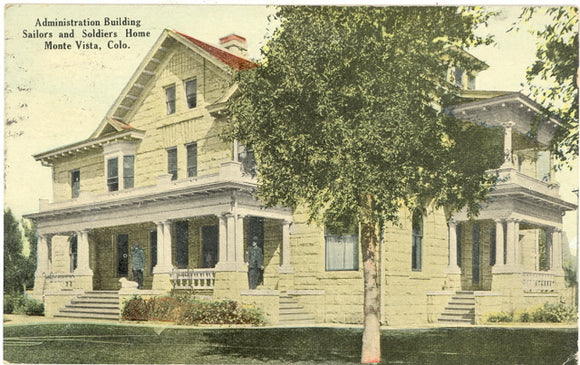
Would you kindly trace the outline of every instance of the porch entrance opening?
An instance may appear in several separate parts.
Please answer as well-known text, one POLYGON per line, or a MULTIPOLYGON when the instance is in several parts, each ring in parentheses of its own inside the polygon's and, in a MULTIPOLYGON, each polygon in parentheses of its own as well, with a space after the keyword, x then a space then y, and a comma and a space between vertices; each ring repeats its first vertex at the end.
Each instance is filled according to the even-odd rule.
POLYGON ((217 263, 219 256, 219 230, 218 225, 209 225, 201 227, 202 240, 202 268, 214 268, 217 263))
POLYGON ((116 238, 117 254, 117 277, 128 277, 128 252, 129 242, 128 234, 117 234, 116 238))

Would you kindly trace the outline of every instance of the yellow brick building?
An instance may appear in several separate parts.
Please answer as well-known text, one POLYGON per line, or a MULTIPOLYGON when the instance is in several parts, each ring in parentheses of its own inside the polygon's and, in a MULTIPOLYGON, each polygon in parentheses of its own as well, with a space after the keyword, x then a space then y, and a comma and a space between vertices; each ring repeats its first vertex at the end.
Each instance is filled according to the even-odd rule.
MULTIPOLYGON (((34 294, 45 302, 47 315, 118 317, 118 311, 107 311, 95 305, 75 306, 81 299, 105 294, 120 299, 136 294, 144 296, 164 295, 181 290, 215 298, 231 298, 263 307, 271 323, 362 323, 363 283, 358 233, 338 236, 306 221, 306 212, 282 207, 266 208, 253 196, 257 186, 256 169, 251 153, 238 143, 226 143, 219 136, 229 116, 224 112, 229 99, 236 96, 235 73, 258 66, 244 58, 245 39, 234 34, 221 39, 219 48, 172 30, 165 30, 153 46, 101 123, 88 139, 36 155, 35 159, 52 168, 54 192, 52 202, 42 199, 40 211, 27 217, 38 221, 38 262, 34 294), (264 256, 263 283, 255 290, 249 290, 245 254, 250 241, 256 238, 264 256), (131 283, 131 247, 135 241, 145 250, 144 289, 138 290, 131 283)), ((467 102, 451 108, 447 112, 465 121, 505 127, 505 163, 495 171, 501 180, 477 221, 469 220, 463 211, 448 220, 442 210, 428 210, 424 216, 401 211, 401 226, 384 227, 379 248, 379 276, 382 320, 384 324, 418 324, 443 320, 474 322, 489 310, 510 309, 548 301, 559 301, 564 289, 561 236, 562 213, 576 206, 561 199, 551 171, 546 146, 559 123, 552 118, 540 126, 536 142, 524 138, 542 108, 520 93, 489 93, 466 90, 467 102), (452 302, 463 301, 467 310, 453 309, 452 302)), ((462 75, 455 81, 473 86, 474 76, 462 75)))

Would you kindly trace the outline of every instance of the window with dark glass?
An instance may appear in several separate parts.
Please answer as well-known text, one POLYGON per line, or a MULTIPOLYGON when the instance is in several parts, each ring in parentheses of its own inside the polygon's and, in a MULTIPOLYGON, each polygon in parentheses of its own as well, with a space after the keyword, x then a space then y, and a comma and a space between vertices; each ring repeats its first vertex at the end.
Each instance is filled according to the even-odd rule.
POLYGON ((176 97, 175 86, 173 85, 166 88, 165 89, 166 99, 167 115, 175 113, 176 109, 176 97))
POLYGON ((188 221, 180 221, 175 223, 175 242, 176 246, 175 255, 175 265, 179 268, 187 268, 188 266, 189 251, 188 248, 188 221))
POLYGON ((168 173, 172 175, 172 180, 176 180, 177 178, 177 150, 176 146, 171 148, 167 149, 168 163, 168 173))
POLYGON ((493 227, 490 230, 490 266, 494 266, 496 262, 496 229, 497 228, 493 227))
POLYGON ((188 80, 185 82, 185 86, 187 105, 189 109, 194 108, 196 107, 197 103, 197 80, 195 79, 190 79, 192 80, 188 80))
POLYGON ((421 271, 422 267, 422 250, 423 228, 423 216, 421 212, 413 212, 412 221, 412 271, 421 271))
POLYGON ((149 232, 150 255, 150 272, 152 275, 154 269, 157 264, 157 230, 153 230, 149 232))
POLYGON ((80 190, 80 170, 75 170, 71 171, 71 192, 72 198, 75 198, 79 196, 80 190))
POLYGON ((134 157, 133 155, 123 156, 123 181, 124 179, 123 185, 124 189, 131 188, 135 187, 134 186, 134 157))
POLYGON ((118 158, 116 157, 107 160, 107 181, 108 191, 115 191, 119 190, 119 186, 118 165, 118 158))
POLYGON ((78 246, 78 240, 76 235, 74 235, 70 237, 69 242, 69 247, 70 269, 71 274, 77 268, 78 246))
POLYGON ((456 229, 457 235, 457 264, 460 268, 461 267, 462 257, 462 225, 460 224, 458 224, 456 229))
POLYGON ((186 145, 187 155, 187 171, 188 177, 198 176, 197 175, 197 143, 193 143, 186 145))

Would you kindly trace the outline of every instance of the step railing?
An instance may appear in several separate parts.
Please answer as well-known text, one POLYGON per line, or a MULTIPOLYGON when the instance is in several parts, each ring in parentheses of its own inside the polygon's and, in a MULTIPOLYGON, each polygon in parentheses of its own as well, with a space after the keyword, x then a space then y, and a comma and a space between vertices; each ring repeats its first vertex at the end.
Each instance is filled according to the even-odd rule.
POLYGON ((174 289, 184 289, 188 290, 197 289, 213 289, 215 282, 215 269, 173 269, 171 276, 171 281, 174 289))
POLYGON ((50 273, 46 278, 48 281, 50 288, 57 289, 72 289, 74 283, 75 275, 71 273, 50 273))
POLYGON ((523 282, 524 292, 531 293, 547 293, 555 291, 555 283, 554 276, 552 273, 537 271, 533 272, 523 272, 523 282))

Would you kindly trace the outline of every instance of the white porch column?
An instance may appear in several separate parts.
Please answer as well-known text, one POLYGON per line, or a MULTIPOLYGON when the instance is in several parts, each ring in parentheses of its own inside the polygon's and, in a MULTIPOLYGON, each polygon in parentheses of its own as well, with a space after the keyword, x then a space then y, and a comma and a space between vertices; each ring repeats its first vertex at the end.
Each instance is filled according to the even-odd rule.
POLYGON ((519 238, 519 222, 514 219, 507 219, 507 233, 506 250, 507 252, 505 265, 507 270, 513 271, 517 271, 519 268, 518 252, 519 238))
POLYGON ((290 250, 290 246, 289 227, 292 222, 283 219, 282 224, 282 247, 281 254, 282 260, 281 264, 278 269, 278 273, 293 273, 293 268, 290 262, 290 257, 291 255, 290 250))
POLYGON ((236 225, 236 216, 231 213, 226 213, 219 216, 219 260, 216 266, 216 271, 237 271, 235 259, 236 255, 236 237, 235 233, 236 225))
POLYGON ((504 128, 504 161, 501 167, 504 168, 513 168, 513 162, 512 139, 512 129, 515 123, 511 121, 500 123, 504 128))
POLYGON ((504 221, 500 220, 495 221, 496 225, 496 235, 495 258, 495 262, 494 269, 499 270, 497 269, 501 269, 505 266, 504 253, 505 242, 504 239, 505 235, 504 234, 504 221))
POLYGON ((244 215, 238 214, 236 215, 235 240, 235 259, 236 267, 238 271, 246 271, 245 261, 244 242, 244 215))
POLYGON ((461 274, 461 269, 457 263, 457 224, 455 220, 451 219, 448 224, 448 265, 446 271, 447 274, 461 274))
POLYGON ((562 232, 559 228, 554 228, 551 233, 552 237, 551 238, 550 266, 550 270, 559 273, 563 273, 563 262, 562 239, 562 232))
POLYGON ((227 255, 226 262, 235 262, 236 254, 235 250, 236 248, 236 217, 234 214, 226 213, 227 235, 227 240, 226 245, 227 255))
POLYGON ((77 232, 77 244, 78 246, 77 251, 77 267, 74 272, 75 275, 93 275, 93 272, 90 267, 89 263, 90 255, 88 235, 88 230, 82 230, 77 232))
POLYGON ((157 230, 157 242, 158 246, 157 251, 157 263, 153 270, 154 274, 165 273, 171 272, 173 268, 172 264, 171 247, 172 240, 171 229, 171 221, 164 221, 162 222, 156 222, 157 230))
POLYGON ((39 235, 38 239, 37 248, 37 267, 36 271, 35 276, 47 276, 50 272, 50 267, 49 246, 49 242, 51 238, 49 235, 39 235))

